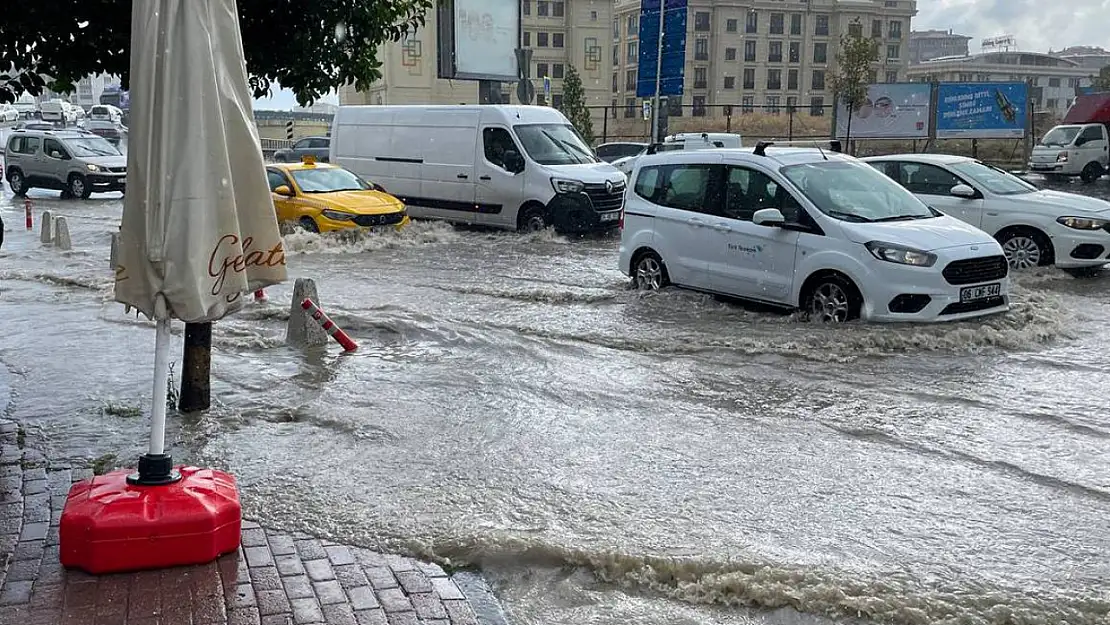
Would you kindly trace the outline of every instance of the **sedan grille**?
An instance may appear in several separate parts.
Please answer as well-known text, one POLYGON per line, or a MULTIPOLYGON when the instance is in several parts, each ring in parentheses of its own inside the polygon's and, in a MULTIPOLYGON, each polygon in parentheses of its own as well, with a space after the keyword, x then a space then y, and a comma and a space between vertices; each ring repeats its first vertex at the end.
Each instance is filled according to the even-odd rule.
POLYGON ((584 191, 591 201, 596 211, 601 212, 620 210, 623 206, 625 183, 621 182, 613 183, 612 187, 612 191, 607 190, 605 184, 585 184, 584 191))
POLYGON ((962 285, 979 283, 1002 279, 1008 275, 1008 264, 1005 256, 999 255, 953 261, 944 268, 943 275, 949 284, 956 285, 962 285))
POLYGON ((404 219, 404 212, 394 212, 385 214, 361 215, 355 216, 353 220, 358 226, 365 227, 392 225, 399 223, 404 219))

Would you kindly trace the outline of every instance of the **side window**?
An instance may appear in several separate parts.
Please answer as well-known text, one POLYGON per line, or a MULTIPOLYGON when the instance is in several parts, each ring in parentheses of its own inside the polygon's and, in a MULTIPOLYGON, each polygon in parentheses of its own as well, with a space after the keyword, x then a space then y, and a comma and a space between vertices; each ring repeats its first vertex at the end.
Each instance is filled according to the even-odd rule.
POLYGON ((316 138, 310 140, 309 147, 314 148, 328 148, 329 144, 328 140, 323 138, 316 138))
POLYGON ((43 147, 46 155, 52 158, 58 158, 65 159, 69 158, 66 151, 61 144, 61 143, 54 139, 47 138, 44 142, 43 147), (56 156, 56 153, 61 156, 56 156))
POLYGON ((9 141, 7 149, 10 152, 18 154, 22 152, 23 141, 23 137, 12 137, 9 141))
POLYGON ((869 165, 897 182, 901 183, 898 173, 899 171, 899 164, 895 162, 885 161, 880 161, 876 162, 870 162, 869 165))
POLYGON ((707 212, 716 199, 712 191, 714 174, 718 171, 717 166, 706 164, 683 164, 679 165, 664 165, 642 169, 636 181, 635 192, 640 196, 655 204, 671 208, 696 212, 707 212))
POLYGON ((483 130, 483 145, 485 158, 488 162, 504 169, 504 153, 509 150, 518 151, 512 137, 505 128, 488 127, 483 130))
POLYGON ((288 185, 288 182, 283 174, 273 170, 267 170, 267 176, 271 192, 275 191, 277 187, 284 185, 288 185))
POLYGON ((779 186, 767 175, 758 171, 742 167, 729 167, 725 183, 724 202, 721 209, 723 216, 749 222, 756 211, 768 208, 780 208, 779 186))
POLYGON ((1102 128, 1099 126, 1091 126, 1084 129, 1079 137, 1087 141, 1102 140, 1102 128))
POLYGON ((23 148, 21 153, 31 155, 38 152, 40 145, 40 139, 37 137, 24 137, 23 148))
POLYGON ((311 147, 311 139, 302 139, 298 141, 293 145, 293 149, 305 149, 311 147))
POLYGON ((899 182, 910 191, 917 194, 942 195, 949 195, 952 187, 964 183, 957 176, 937 166, 919 163, 902 163, 899 182))

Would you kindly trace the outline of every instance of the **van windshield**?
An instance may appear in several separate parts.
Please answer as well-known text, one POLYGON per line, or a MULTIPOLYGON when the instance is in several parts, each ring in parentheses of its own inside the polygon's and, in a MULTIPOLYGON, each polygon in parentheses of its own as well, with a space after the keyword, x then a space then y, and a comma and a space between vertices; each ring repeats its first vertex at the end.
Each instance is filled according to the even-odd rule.
POLYGON ((83 137, 79 138, 66 139, 65 144, 72 152, 75 157, 122 156, 121 152, 105 139, 98 137, 83 137))
POLYGON ((939 213, 935 212, 904 188, 876 169, 861 162, 843 161, 825 161, 783 167, 780 172, 802 191, 809 200, 823 213, 835 219, 857 223, 870 222, 903 221, 939 217, 939 213))
POLYGON ((1040 143, 1045 146, 1066 146, 1071 144, 1081 130, 1081 126, 1058 126, 1048 131, 1040 143))
POLYGON ((581 138, 570 124, 521 124, 513 127, 529 157, 536 162, 543 165, 587 164, 599 162, 592 151, 581 138))

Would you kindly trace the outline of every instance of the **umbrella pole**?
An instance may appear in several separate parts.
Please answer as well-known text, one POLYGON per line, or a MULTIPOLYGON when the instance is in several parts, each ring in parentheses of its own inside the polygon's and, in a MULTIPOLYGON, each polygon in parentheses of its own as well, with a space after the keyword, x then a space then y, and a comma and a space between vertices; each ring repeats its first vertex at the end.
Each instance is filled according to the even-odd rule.
POLYGON ((138 472, 127 477, 129 483, 141 485, 160 485, 173 483, 181 480, 181 475, 173 469, 172 457, 164 453, 168 379, 169 375, 170 319, 161 319, 157 321, 156 332, 153 396, 151 415, 151 429, 148 452, 139 458, 138 472))

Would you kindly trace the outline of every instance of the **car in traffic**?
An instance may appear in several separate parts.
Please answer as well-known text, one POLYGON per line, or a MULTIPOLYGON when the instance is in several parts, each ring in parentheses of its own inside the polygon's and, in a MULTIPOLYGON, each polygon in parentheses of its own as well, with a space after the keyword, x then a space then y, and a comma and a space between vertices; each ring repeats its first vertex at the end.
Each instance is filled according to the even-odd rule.
POLYGON ((20 117, 20 112, 12 104, 4 103, 0 103, 0 122, 10 123, 18 121, 20 117))
POLYGON ((725 148, 739 148, 743 146, 741 134, 732 133, 704 133, 678 133, 665 137, 662 142, 645 146, 640 152, 614 160, 612 164, 624 174, 629 175, 633 169, 638 158, 643 155, 678 150, 691 150, 725 148))
POLYGON ((1009 266, 998 242, 983 231, 932 208, 874 168, 850 156, 819 148, 759 144, 753 149, 684 150, 643 156, 634 169, 626 199, 618 266, 637 288, 653 290, 672 285, 799 310, 818 321, 943 322, 1004 312, 1009 309, 1009 266))
POLYGON ((13 194, 24 197, 30 188, 59 189, 64 197, 87 199, 92 193, 113 192, 126 192, 127 160, 115 146, 99 136, 80 130, 37 130, 17 129, 10 134, 4 148, 4 160, 7 167, 6 178, 13 194))
POLYGON ((345 168, 330 164, 317 163, 307 155, 301 163, 267 165, 266 172, 279 222, 293 222, 308 232, 319 233, 356 228, 363 228, 375 231, 400 230, 410 222, 404 203, 380 186, 365 180, 345 168))
POLYGON ((107 119, 87 119, 82 123, 81 127, 85 130, 103 138, 114 144, 118 144, 122 141, 127 129, 118 122, 107 119))
POLYGON ((973 158, 938 154, 902 154, 866 158, 862 159, 938 210, 984 230, 998 240, 1012 269, 1027 269, 1039 266, 1054 265, 1078 278, 1097 272, 1110 261, 1110 202, 1077 194, 1039 188, 1026 180, 973 158))
POLYGON ((650 144, 642 142, 609 142, 597 146, 595 149, 596 156, 603 161, 611 163, 619 159, 631 156, 641 153, 650 144))
POLYGON ((300 139, 290 147, 275 151, 273 158, 276 163, 299 163, 304 156, 312 156, 316 162, 330 162, 330 137, 313 136, 300 139))

